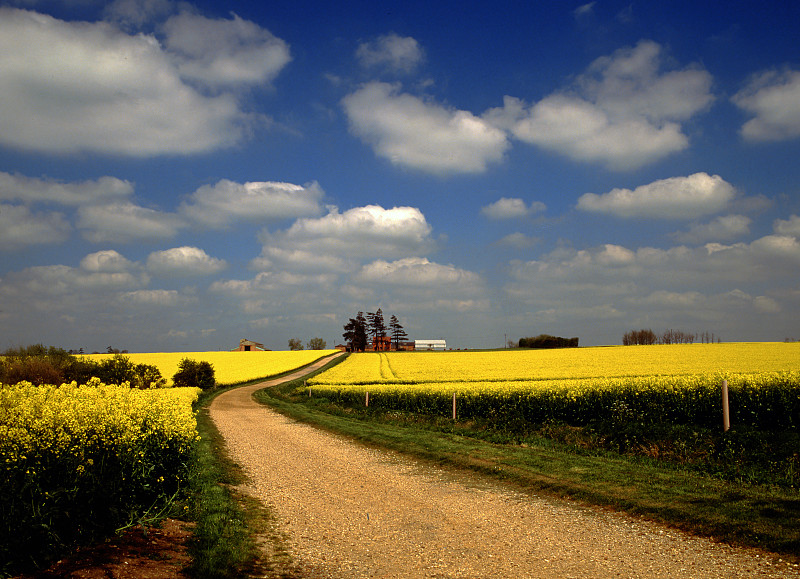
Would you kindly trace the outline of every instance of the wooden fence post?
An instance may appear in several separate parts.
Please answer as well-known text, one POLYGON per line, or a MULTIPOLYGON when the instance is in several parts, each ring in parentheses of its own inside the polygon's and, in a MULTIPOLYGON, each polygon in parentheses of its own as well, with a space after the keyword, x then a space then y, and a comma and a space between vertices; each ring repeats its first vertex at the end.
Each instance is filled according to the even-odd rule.
POLYGON ((367 390, 365 393, 365 406, 368 407, 369 405, 369 393, 367 390))
POLYGON ((453 421, 456 421, 457 415, 456 395, 455 391, 453 394, 452 403, 452 415, 453 421))
POLYGON ((724 432, 728 431, 730 427, 729 395, 728 390, 728 384, 727 380, 722 380, 722 400, 723 422, 723 426, 724 432))

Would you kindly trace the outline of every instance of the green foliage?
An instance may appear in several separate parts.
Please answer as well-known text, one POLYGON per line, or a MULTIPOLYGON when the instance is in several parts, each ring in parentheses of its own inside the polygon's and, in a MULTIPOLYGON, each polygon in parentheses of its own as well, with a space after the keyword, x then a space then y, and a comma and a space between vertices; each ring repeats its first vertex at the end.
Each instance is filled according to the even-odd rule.
POLYGON ((558 337, 546 334, 542 334, 535 337, 520 338, 519 343, 519 348, 526 348, 549 349, 558 348, 569 348, 578 347, 579 337, 569 338, 558 337))
POLYGON ((289 350, 294 351, 296 351, 303 350, 303 346, 302 341, 298 338, 292 338, 288 340, 288 344, 289 350))
POLYGON ((160 388, 166 386, 166 379, 162 377, 160 370, 154 365, 150 365, 141 363, 134 366, 133 375, 132 379, 130 383, 132 387, 141 389, 154 388, 160 388))
POLYGON ((308 350, 323 350, 327 348, 326 341, 321 338, 316 337, 309 340, 308 345, 308 350))
POLYGON ((3 354, 4 358, 0 364, 0 382, 8 384, 15 384, 22 381, 27 381, 37 385, 48 384, 60 384, 70 378, 73 368, 79 364, 78 359, 62 349, 51 346, 48 348, 41 344, 36 344, 23 347, 10 348, 3 354))
POLYGON ((176 387, 198 387, 205 391, 214 388, 216 384, 214 369, 212 363, 205 361, 197 361, 185 358, 178 363, 178 370, 173 377, 173 385, 176 387))
POLYGON ((103 383, 120 385, 124 382, 131 383, 134 375, 135 366, 129 357, 119 354, 114 354, 112 358, 106 359, 100 363, 97 376, 103 383))

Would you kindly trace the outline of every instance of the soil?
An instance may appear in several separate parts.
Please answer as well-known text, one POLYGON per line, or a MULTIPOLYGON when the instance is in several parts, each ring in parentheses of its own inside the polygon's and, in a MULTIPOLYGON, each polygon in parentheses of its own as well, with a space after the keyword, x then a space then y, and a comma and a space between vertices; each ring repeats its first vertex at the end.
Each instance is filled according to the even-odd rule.
POLYGON ((81 549, 72 555, 57 562, 49 568, 30 575, 22 575, 15 579, 48 579, 63 578, 86 579, 185 579, 189 576, 184 571, 191 559, 188 553, 187 542, 192 534, 192 523, 167 518, 157 527, 144 528, 140 527, 132 528, 120 536, 97 545, 81 549))

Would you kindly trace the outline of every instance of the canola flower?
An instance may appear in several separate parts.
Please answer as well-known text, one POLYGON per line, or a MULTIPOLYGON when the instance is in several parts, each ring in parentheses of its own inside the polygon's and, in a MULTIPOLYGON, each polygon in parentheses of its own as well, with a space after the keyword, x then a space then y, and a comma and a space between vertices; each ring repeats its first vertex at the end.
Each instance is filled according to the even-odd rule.
MULTIPOLYGON (((167 386, 172 386, 172 377, 178 369, 179 362, 185 358, 200 362, 206 361, 211 363, 215 371, 216 382, 221 385, 232 385, 270 377, 299 368, 337 351, 335 350, 303 350, 293 351, 242 352, 232 351, 186 352, 156 353, 136 353, 124 354, 135 364, 155 365, 167 381, 167 386)), ((99 362, 111 356, 111 354, 93 354, 85 357, 99 362)))
POLYGON ((800 343, 774 343, 738 343, 596 347, 544 350, 513 349, 483 352, 406 352, 368 353, 352 355, 345 361, 311 380, 310 384, 393 383, 532 380, 661 375, 695 375, 713 372, 747 373, 800 370, 800 343))
POLYGON ((451 412, 453 393, 457 396, 458 417, 473 418, 534 423, 557 420, 580 426, 598 418, 714 425, 720 421, 720 391, 722 379, 728 380, 731 397, 731 408, 738 423, 764 427, 800 428, 800 344, 715 344, 595 348, 556 350, 475 352, 359 354, 308 382, 315 396, 323 396, 342 404, 363 406, 368 392, 370 407, 446 416, 451 412))
POLYGON ((23 553, 46 558, 57 554, 60 546, 112 531, 160 501, 166 500, 185 484, 193 458, 193 448, 198 436, 192 405, 200 393, 199 388, 184 388, 149 390, 132 389, 127 385, 106 385, 93 378, 87 385, 36 386, 25 382, 15 385, 0 385, 0 500, 0 560, 19 561, 23 553))

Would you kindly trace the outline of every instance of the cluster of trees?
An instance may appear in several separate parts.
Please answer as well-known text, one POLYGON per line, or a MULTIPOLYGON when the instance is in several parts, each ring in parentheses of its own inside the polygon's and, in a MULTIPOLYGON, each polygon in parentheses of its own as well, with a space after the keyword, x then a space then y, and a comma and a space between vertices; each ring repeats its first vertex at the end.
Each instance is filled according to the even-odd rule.
MULTIPOLYGON (((77 357, 64 349, 38 344, 29 346, 7 349, 0 360, 0 384, 14 384, 24 381, 37 385, 47 384, 58 385, 74 381, 80 384, 86 384, 93 376, 108 384, 121 384, 126 381, 134 388, 144 389, 164 387, 167 381, 156 366, 147 364, 136 364, 127 356, 117 353, 110 358, 98 362, 82 357, 77 357)), ((208 390, 216 385, 213 367, 210 363, 185 359, 180 362, 178 371, 173 378, 174 386, 197 386, 208 390)))
POLYGON ((398 349, 400 342, 405 340, 408 336, 403 327, 396 316, 392 315, 387 327, 382 310, 379 307, 375 313, 370 312, 365 316, 363 312, 359 311, 355 318, 350 318, 346 325, 345 323, 343 336, 347 344, 348 351, 355 352, 362 352, 368 349, 379 350, 383 338, 389 337, 394 349, 398 349))
POLYGON ((569 348, 578 347, 579 339, 578 337, 568 338, 559 337, 546 334, 541 334, 535 337, 521 338, 518 343, 519 348, 538 348, 542 349, 549 348, 569 348))
POLYGON ((632 330, 624 334, 622 340, 623 345, 643 345, 666 344, 691 344, 695 342, 706 343, 717 343, 722 342, 720 338, 707 331, 693 334, 677 330, 669 329, 658 335, 651 329, 641 329, 639 330, 632 330))
MULTIPOLYGON (((311 339, 307 343, 307 350, 323 350, 327 348, 327 342, 321 338, 316 337, 311 339)), ((292 338, 288 340, 288 345, 290 350, 295 351, 303 350, 304 348, 302 341, 298 338, 292 338)))

